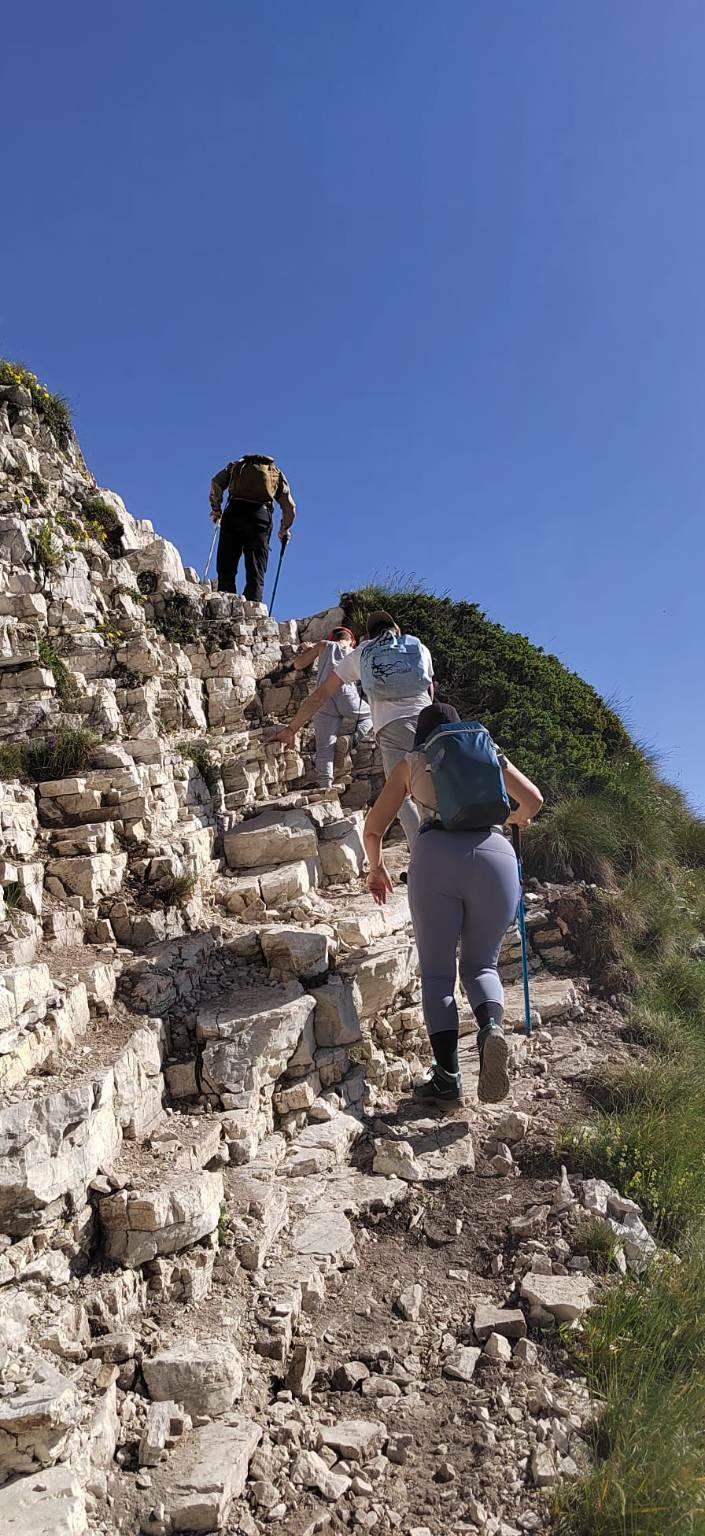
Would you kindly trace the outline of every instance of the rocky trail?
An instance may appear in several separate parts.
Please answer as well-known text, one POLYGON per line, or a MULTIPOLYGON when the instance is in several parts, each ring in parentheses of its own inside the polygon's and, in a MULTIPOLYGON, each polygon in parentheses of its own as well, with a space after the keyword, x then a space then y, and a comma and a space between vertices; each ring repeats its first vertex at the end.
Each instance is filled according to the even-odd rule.
MULTIPOLYGON (((594 1217, 614 1236, 619 1263, 639 1267, 655 1248, 634 1205, 600 1181, 567 1180, 553 1154, 556 1127, 583 1104, 583 1082, 595 1064, 630 1053, 616 1007, 593 994, 575 953, 571 888, 537 886, 527 895, 535 1033, 523 1035, 518 933, 508 934, 502 957, 512 1038, 512 1090, 505 1105, 478 1106, 473 1032, 466 1012, 462 1053, 466 1107, 448 1120, 419 1114, 408 1094, 429 1060, 405 890, 377 910, 363 888, 362 811, 382 780, 372 747, 339 754, 339 786, 330 794, 305 788, 312 758, 263 743, 266 720, 291 714, 303 686, 287 669, 298 644, 325 634, 336 612, 279 625, 260 607, 204 588, 174 550, 90 477, 75 443, 60 449, 20 385, 0 387, 0 740, 6 744, 54 741, 53 773, 19 771, 0 787, 0 1529, 12 1536, 193 1532, 399 1531, 414 1536, 464 1530, 498 1536, 550 1530, 550 1494, 585 1466, 594 1411, 561 1334, 593 1304, 604 1281, 581 1247, 581 1227, 594 1217), (62 772, 60 720, 87 737, 83 760, 62 772)), ((390 856, 397 874, 406 862, 399 844, 390 856)))

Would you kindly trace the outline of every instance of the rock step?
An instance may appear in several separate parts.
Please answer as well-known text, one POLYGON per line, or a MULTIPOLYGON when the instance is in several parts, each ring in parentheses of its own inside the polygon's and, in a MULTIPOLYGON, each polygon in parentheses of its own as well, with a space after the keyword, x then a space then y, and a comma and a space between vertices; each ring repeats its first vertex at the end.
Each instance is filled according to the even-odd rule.
POLYGON ((46 1093, 46 1079, 27 1078, 0 1112, 0 1232, 19 1238, 58 1217, 68 1206, 81 1208, 89 1186, 100 1168, 112 1166, 124 1138, 144 1135, 161 1113, 163 1085, 161 1066, 161 1027, 144 1026, 132 1031, 126 1030, 123 1042, 101 1051, 96 1045, 62 1063, 62 1077, 71 1074, 64 1085, 46 1093))

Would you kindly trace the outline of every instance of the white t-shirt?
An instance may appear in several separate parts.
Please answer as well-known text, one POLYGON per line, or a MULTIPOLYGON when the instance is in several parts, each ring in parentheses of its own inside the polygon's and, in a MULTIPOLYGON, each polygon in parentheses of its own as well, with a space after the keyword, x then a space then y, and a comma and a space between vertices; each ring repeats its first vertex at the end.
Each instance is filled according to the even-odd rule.
MULTIPOLYGON (((431 691, 425 690, 417 694, 400 700, 377 700, 371 695, 369 702, 375 734, 379 733, 384 726, 397 719, 416 718, 432 701, 431 691)), ((369 641, 364 641, 335 664, 334 671, 345 684, 361 681, 361 655, 369 641)), ((422 643, 421 649, 429 676, 433 676, 433 665, 430 653, 422 643)))

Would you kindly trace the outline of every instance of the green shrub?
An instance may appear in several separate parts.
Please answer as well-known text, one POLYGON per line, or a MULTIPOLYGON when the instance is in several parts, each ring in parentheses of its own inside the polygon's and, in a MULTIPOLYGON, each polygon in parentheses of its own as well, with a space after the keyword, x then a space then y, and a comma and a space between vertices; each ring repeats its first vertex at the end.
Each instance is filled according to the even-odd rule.
POLYGON ((102 498, 95 495, 83 497, 81 501, 80 516, 88 533, 104 546, 111 558, 119 558, 123 553, 122 526, 118 513, 102 498))
POLYGON ((51 525, 48 521, 44 521, 37 526, 30 527, 29 535, 35 562, 46 576, 58 566, 62 558, 61 548, 54 541, 51 525))
POLYGON ((76 686, 72 673, 55 646, 48 636, 41 636, 38 645, 38 659, 42 666, 48 667, 52 672, 56 685, 58 695, 65 703, 75 696, 76 686))
POLYGON ((186 645, 197 640, 201 630, 201 612, 186 593, 171 592, 164 598, 162 611, 155 616, 154 623, 167 640, 177 645, 186 645))
POLYGON ((181 745, 179 749, 183 757, 191 760, 208 788, 212 790, 220 781, 222 777, 222 763, 214 757, 205 745, 187 743, 181 745))
POLYGON ((71 440, 73 433, 71 414, 67 401, 60 395, 50 392, 39 380, 37 376, 20 364, 4 359, 0 359, 0 384, 21 384, 29 390, 33 407, 39 416, 55 437, 60 447, 67 448, 71 440))

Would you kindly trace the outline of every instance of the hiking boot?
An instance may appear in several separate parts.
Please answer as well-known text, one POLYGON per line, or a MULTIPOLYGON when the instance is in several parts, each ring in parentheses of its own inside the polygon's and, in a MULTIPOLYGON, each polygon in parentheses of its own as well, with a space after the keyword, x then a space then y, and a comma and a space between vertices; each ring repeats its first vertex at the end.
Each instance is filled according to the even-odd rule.
POLYGON ((406 886, 408 885, 408 871, 402 871, 399 875, 399 883, 406 886))
POLYGON ((510 1087, 508 1069, 509 1048, 502 1026, 493 1022, 479 1032, 477 1040, 480 1058, 480 1069, 478 1085, 478 1100, 483 1103, 493 1104, 502 1101, 508 1094, 510 1087))
POLYGON ((429 1078, 414 1086, 413 1097, 417 1103, 442 1106, 452 1109, 462 1107, 464 1103, 460 1073, 451 1073, 435 1064, 433 1070, 429 1078))

